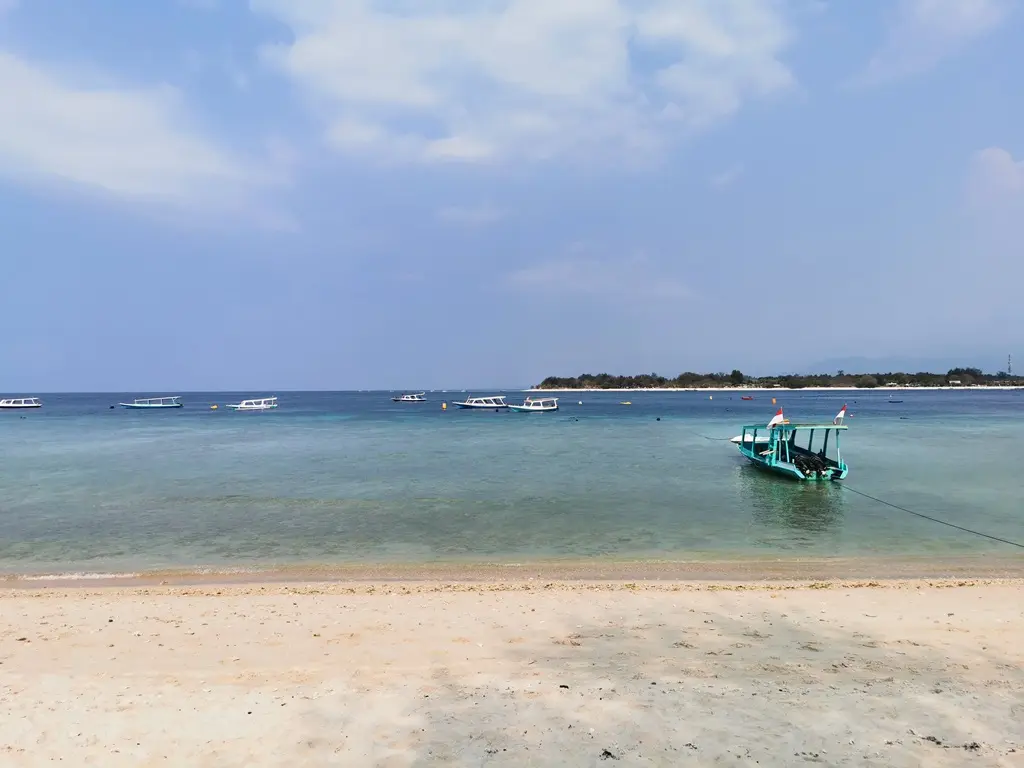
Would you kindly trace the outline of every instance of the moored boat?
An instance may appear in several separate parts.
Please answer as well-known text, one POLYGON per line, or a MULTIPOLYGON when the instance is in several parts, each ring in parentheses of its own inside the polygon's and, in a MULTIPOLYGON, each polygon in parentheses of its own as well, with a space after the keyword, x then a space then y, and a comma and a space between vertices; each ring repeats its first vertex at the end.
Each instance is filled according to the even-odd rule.
POLYGON ((421 392, 419 393, 407 393, 392 398, 392 402, 403 403, 419 403, 426 402, 425 393, 421 392))
POLYGON ((731 440, 738 445, 740 453, 758 468, 800 481, 841 480, 848 475, 848 467, 841 457, 840 444, 840 434, 848 428, 844 423, 846 408, 845 404, 832 423, 791 423, 785 419, 781 408, 766 426, 755 425, 744 426, 741 434, 731 440), (823 434, 819 449, 815 450, 815 432, 823 434), (799 444, 804 434, 807 438, 804 445, 799 444), (830 439, 833 435, 832 450, 830 454, 830 439))
POLYGON ((40 399, 36 397, 21 397, 19 398, 12 398, 0 399, 0 409, 33 409, 42 407, 42 403, 40 399))
POLYGON ((180 402, 180 396, 161 396, 163 397, 137 398, 130 403, 123 402, 118 404, 122 407, 129 409, 159 409, 180 408, 184 405, 180 402))
POLYGON ((264 411, 274 409, 278 407, 277 396, 244 400, 236 404, 227 404, 227 407, 237 411, 264 411))
POLYGON ((464 401, 457 401, 453 403, 461 409, 509 409, 504 396, 486 396, 484 397, 472 397, 468 398, 464 401))
POLYGON ((558 398, 551 397, 543 398, 539 398, 527 397, 522 404, 517 405, 511 404, 508 406, 511 411, 523 413, 533 413, 552 412, 558 410, 558 398))

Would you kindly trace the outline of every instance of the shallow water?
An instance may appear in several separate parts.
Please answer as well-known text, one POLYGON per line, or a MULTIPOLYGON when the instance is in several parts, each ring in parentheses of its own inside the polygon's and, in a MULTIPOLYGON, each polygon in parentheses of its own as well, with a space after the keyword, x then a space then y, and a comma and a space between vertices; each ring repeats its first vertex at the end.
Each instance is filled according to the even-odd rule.
POLYGON ((1018 541, 1024 540, 1024 508, 1018 458, 1024 398, 1018 391, 905 391, 891 404, 887 392, 758 392, 750 403, 731 393, 563 393, 557 414, 522 414, 441 410, 440 403, 463 395, 429 392, 427 404, 393 404, 388 393, 284 393, 274 413, 237 413, 208 406, 236 401, 242 394, 185 394, 185 409, 144 412, 108 408, 125 395, 48 395, 40 412, 0 412, 0 571, 11 573, 366 562, 497 561, 603 557, 626 558, 1014 554, 1012 548, 904 514, 832 485, 801 485, 762 474, 744 463, 729 439, 745 423, 765 423, 774 412, 773 393, 792 421, 830 420, 846 401, 851 412, 842 446, 852 488, 955 523, 1018 541))

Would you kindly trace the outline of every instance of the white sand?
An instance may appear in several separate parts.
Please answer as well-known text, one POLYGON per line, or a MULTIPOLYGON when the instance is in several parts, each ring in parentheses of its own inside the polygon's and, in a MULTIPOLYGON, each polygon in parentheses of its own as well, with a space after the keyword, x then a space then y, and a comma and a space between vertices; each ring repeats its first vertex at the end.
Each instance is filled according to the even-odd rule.
POLYGON ((1024 582, 968 581, 957 587, 908 582, 875 586, 709 588, 687 583, 616 584, 544 583, 186 587, 4 590, 0 601, 0 765, 193 766, 519 766, 674 765, 1024 766, 1024 582))

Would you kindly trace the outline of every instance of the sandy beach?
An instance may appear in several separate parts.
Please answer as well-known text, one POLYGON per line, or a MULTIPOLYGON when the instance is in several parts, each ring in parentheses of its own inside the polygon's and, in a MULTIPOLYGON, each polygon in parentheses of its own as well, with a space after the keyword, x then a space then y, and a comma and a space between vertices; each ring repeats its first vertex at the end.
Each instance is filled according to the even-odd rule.
POLYGON ((524 579, 499 582, 381 582, 18 588, 0 594, 0 765, 199 766, 515 766, 677 765, 1024 766, 1024 581, 1014 579, 917 580, 842 582, 551 581, 524 579))

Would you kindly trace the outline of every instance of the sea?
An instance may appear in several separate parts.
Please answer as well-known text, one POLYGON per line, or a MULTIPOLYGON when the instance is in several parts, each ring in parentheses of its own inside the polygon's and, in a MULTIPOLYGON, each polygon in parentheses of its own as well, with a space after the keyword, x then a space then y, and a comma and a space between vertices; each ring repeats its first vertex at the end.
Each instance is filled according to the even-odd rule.
MULTIPOLYGON (((42 410, 0 412, 0 575, 127 573, 167 569, 268 568, 341 564, 511 563, 602 560, 722 560, 739 558, 1015 556, 1021 549, 896 509, 893 505, 999 538, 1024 542, 1023 464, 1024 395, 1018 390, 758 391, 746 402, 739 392, 562 392, 556 414, 461 411, 451 405, 463 392, 428 392, 426 403, 397 404, 388 392, 280 392, 277 411, 236 413, 223 405, 263 393, 183 393, 180 410, 134 411, 111 406, 130 397, 124 394, 44 394, 42 410), (790 421, 831 421, 845 403, 849 410, 841 447, 851 471, 845 483, 797 484, 749 467, 730 440, 746 424, 765 424, 781 405, 790 421)), ((522 399, 522 392, 506 391, 511 403, 522 399)))

